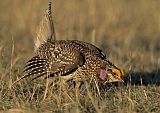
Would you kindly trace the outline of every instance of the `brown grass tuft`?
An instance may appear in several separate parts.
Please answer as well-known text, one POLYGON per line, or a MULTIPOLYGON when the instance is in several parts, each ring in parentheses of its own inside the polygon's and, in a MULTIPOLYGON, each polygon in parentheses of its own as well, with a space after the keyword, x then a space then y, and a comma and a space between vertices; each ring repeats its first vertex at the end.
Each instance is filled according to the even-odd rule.
POLYGON ((21 76, 24 64, 32 55, 34 48, 33 43, 33 39, 36 35, 36 29, 42 17, 48 3, 48 2, 41 0, 13 0, 15 1, 6 0, 0 2, 0 11, 1 15, 0 22, 0 95, 0 112, 8 113, 19 112, 25 113, 30 112, 48 112, 46 113, 55 112, 117 112, 122 113, 149 112, 160 113, 160 103, 159 99, 160 93, 160 43, 160 12, 159 1, 143 0, 139 1, 137 0, 131 1, 123 0, 119 1, 113 0, 91 0, 93 1, 85 0, 66 0, 58 0, 53 2, 54 8, 53 6, 57 39, 77 39, 93 43, 104 50, 104 51, 113 62, 121 67, 125 72, 125 78, 126 84, 117 86, 111 85, 103 86, 100 88, 101 96, 94 95, 92 92, 92 88, 89 87, 87 91, 83 92, 75 90, 68 90, 70 89, 63 90, 57 86, 56 88, 52 83, 48 88, 45 80, 28 83, 30 81, 26 80, 17 83, 13 88, 10 88, 10 84, 21 76))

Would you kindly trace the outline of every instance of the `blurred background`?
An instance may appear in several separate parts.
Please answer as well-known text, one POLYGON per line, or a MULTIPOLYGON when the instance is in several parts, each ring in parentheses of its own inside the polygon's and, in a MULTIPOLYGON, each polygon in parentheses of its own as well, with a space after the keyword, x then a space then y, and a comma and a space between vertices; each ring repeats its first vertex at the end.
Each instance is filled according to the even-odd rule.
MULTIPOLYGON (((160 6, 159 8, 160 1, 152 0, 123 0, 119 1, 115 0, 53 0, 52 3, 53 9, 52 7, 57 39, 73 39, 82 40, 93 44, 99 47, 106 53, 110 60, 126 71, 130 71, 151 72, 160 68, 160 6)), ((33 55, 34 47, 33 38, 37 37, 36 36, 36 31, 41 20, 48 5, 48 1, 42 0, 13 0, 15 1, 7 0, 0 1, 0 65, 0 73, 3 73, 6 68, 12 64, 15 69, 21 69, 25 62, 33 55)))
MULTIPOLYGON (((160 113, 160 104, 159 100, 160 90, 160 18, 160 0, 52 0, 52 6, 54 22, 56 31, 57 40, 66 39, 75 39, 85 41, 93 44, 102 49, 110 60, 125 71, 125 79, 130 81, 131 84, 118 87, 111 87, 107 88, 103 98, 96 96, 92 102, 91 96, 86 96, 82 97, 78 100, 74 93, 70 98, 64 94, 61 97, 53 87, 49 87, 46 99, 42 101, 45 96, 43 94, 45 90, 41 89, 39 84, 34 83, 34 85, 28 84, 26 79, 22 82, 20 82, 11 88, 12 83, 19 78, 22 74, 25 63, 27 61, 34 55, 34 44, 33 40, 36 36, 37 29, 46 9, 48 8, 48 0, 1 0, 0 3, 0 110, 8 110, 13 108, 30 109, 29 113, 33 110, 41 112, 48 112, 52 113, 59 110, 65 111, 70 109, 74 112, 78 112, 78 108, 87 112, 94 112, 97 108, 105 112, 134 113, 151 112, 160 113)), ((19 109, 13 113, 18 113, 19 109)))

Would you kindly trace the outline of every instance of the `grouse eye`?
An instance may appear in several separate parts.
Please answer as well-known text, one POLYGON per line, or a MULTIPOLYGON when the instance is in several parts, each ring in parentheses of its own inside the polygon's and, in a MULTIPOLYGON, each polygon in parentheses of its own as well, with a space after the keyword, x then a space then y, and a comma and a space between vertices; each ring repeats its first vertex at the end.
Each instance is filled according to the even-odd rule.
POLYGON ((118 69, 112 69, 112 74, 116 75, 114 76, 119 76, 120 77, 122 75, 120 70, 118 69))
POLYGON ((117 73, 113 72, 114 75, 117 75, 117 73))

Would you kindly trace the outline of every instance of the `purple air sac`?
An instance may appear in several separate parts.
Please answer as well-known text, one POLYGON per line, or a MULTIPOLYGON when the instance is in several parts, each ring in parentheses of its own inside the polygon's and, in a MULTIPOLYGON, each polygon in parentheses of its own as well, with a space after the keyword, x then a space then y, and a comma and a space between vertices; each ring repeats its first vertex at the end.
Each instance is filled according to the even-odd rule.
POLYGON ((106 70, 104 69, 100 69, 100 76, 99 76, 101 80, 105 80, 107 76, 106 74, 107 74, 106 70))

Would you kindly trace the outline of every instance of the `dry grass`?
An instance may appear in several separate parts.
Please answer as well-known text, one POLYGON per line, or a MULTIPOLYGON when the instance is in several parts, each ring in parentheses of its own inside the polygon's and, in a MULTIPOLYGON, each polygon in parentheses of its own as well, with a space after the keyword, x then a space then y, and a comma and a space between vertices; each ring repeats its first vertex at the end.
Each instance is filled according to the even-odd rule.
POLYGON ((159 1, 143 0, 131 0, 133 1, 123 0, 119 1, 115 0, 66 0, 56 0, 54 3, 54 15, 56 31, 58 39, 77 39, 93 43, 104 50, 110 59, 125 70, 125 75, 126 84, 118 87, 110 85, 106 87, 101 96, 92 95, 89 87, 87 93, 83 95, 75 89, 74 91, 69 91, 67 90, 63 91, 52 86, 46 88, 45 81, 35 84, 38 82, 29 83, 25 81, 20 82, 12 88, 10 88, 11 84, 21 75, 24 64, 32 55, 33 51, 33 39, 35 36, 35 32, 45 9, 48 3, 42 0, 13 0, 15 1, 6 0, 0 2, 0 11, 1 15, 0 20, 0 93, 0 112, 13 113, 48 112, 46 113, 55 112, 115 112, 124 113, 147 112, 159 113, 160 111, 160 53, 160 12, 159 1))

